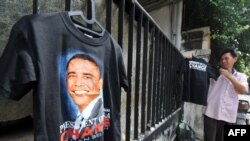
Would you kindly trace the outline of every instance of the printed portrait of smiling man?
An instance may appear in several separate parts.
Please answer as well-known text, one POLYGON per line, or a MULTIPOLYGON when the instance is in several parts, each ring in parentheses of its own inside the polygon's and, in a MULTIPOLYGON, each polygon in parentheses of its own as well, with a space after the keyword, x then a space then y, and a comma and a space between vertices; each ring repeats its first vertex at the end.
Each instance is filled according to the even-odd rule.
POLYGON ((94 59, 93 59, 89 56, 82 54, 79 54, 75 55, 68 61, 67 68, 66 80, 67 90, 73 101, 78 107, 80 113, 77 115, 81 114, 85 119, 92 118, 98 115, 98 114, 102 108, 102 99, 100 93, 100 91, 102 87, 103 81, 101 77, 101 72, 100 68, 94 59))

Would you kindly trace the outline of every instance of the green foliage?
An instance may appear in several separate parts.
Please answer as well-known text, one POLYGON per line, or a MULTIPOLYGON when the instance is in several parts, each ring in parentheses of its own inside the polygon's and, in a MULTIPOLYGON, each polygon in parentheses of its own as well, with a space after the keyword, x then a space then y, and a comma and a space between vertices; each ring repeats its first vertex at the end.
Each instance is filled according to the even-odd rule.
MULTIPOLYGON (((219 53, 223 48, 227 48, 229 47, 234 48, 238 48, 239 54, 239 58, 237 63, 235 67, 238 71, 243 72, 249 76, 250 76, 250 44, 250 0, 185 0, 185 7, 183 25, 183 30, 188 30, 205 26, 209 26, 211 30, 211 50, 210 63, 217 67, 219 60, 219 53)), ((250 85, 250 79, 248 79, 249 83, 250 85)))
MULTIPOLYGON (((212 15, 213 18, 209 24, 211 25, 211 33, 213 45, 217 45, 218 49, 218 45, 223 48, 225 47, 229 47, 238 48, 239 59, 235 65, 235 67, 238 71, 243 72, 247 75, 250 76, 250 38, 249 40, 250 34, 250 1, 248 0, 209 0, 210 4, 213 10, 212 15)), ((249 85, 250 83, 250 79, 248 79, 249 81, 249 85)))
MULTIPOLYGON (((250 57, 249 53, 247 53, 239 52, 238 54, 239 58, 236 64, 235 65, 235 69, 236 67, 238 71, 243 72, 249 77, 250 75, 250 69, 249 65, 250 67, 250 63, 249 60, 250 62, 250 57)), ((249 79, 248 80, 249 82, 249 79)))
POLYGON ((225 44, 230 43, 235 40, 235 38, 248 29, 249 29, 250 25, 249 18, 249 9, 250 4, 248 0, 208 0, 210 1, 210 5, 214 7, 213 16, 213 23, 211 24, 212 28, 212 38, 215 39, 219 40, 225 44))
POLYGON ((250 75, 250 37, 249 39, 250 35, 250 29, 248 29, 248 30, 244 32, 240 35, 240 37, 239 35, 237 40, 239 41, 238 47, 240 50, 240 58, 241 58, 243 63, 240 63, 243 65, 240 65, 240 70, 241 68, 242 72, 245 72, 249 77, 250 75))

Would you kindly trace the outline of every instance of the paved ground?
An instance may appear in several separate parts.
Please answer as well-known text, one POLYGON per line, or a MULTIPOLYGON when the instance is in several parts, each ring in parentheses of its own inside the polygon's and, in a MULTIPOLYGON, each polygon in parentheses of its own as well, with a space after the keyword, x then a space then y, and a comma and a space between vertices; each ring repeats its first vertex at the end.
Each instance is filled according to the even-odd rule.
POLYGON ((31 117, 26 117, 24 118, 19 120, 6 122, 0 122, 0 141, 34 141, 33 130, 33 121, 31 117))
POLYGON ((33 121, 31 117, 33 103, 31 94, 28 94, 18 101, 9 100, 4 97, 0 96, 0 141, 34 141, 33 128, 33 121))
POLYGON ((31 93, 30 93, 28 94, 27 94, 19 100, 17 101, 11 100, 4 97, 0 95, 0 122, 6 121, 10 121, 23 118, 28 116, 31 115, 32 115, 33 109, 33 98, 31 93))

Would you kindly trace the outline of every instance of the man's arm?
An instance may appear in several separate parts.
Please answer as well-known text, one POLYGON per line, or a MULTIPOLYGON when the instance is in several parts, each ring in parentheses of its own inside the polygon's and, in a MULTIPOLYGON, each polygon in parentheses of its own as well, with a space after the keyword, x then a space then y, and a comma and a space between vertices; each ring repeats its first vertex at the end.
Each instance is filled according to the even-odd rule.
POLYGON ((220 68, 220 74, 223 75, 230 80, 233 85, 235 90, 239 93, 242 94, 246 94, 248 93, 248 89, 241 83, 236 79, 235 78, 232 74, 232 72, 231 74, 228 70, 220 68))

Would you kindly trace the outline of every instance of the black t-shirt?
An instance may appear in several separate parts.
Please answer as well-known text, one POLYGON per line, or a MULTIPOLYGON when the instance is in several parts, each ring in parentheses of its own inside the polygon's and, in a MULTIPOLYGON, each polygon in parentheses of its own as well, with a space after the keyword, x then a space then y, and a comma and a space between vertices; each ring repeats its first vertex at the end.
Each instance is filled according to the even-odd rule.
MULTIPOLYGON (((16 23, 12 29, 8 43, 0 59, 0 94, 10 98, 18 100, 33 88, 34 94, 34 123, 35 141, 44 141, 89 140, 97 140, 120 141, 120 121, 121 87, 127 89, 128 86, 121 48, 111 37, 107 31, 104 36, 97 38, 91 38, 76 28, 69 17, 67 12, 61 12, 59 13, 53 13, 24 16, 16 23), (96 112, 96 117, 86 119, 81 123, 75 123, 78 115, 81 114, 80 109, 71 96, 77 96, 81 97, 85 94, 90 97, 91 88, 94 84, 99 86, 98 93, 104 103, 96 102, 103 109, 96 112), (78 61, 85 57, 85 63, 89 61, 95 64, 90 67, 98 69, 87 72, 81 72, 77 75, 74 71, 68 72, 68 67, 72 67, 69 63, 76 56, 78 56, 78 61), (92 73, 99 70, 100 76, 98 79, 93 78, 92 73), (73 90, 68 89, 72 87, 80 86, 73 90), (79 87, 87 84, 86 88, 79 87), (76 125, 80 125, 78 130, 76 125)), ((88 105, 89 111, 85 111, 86 116, 95 109, 96 105, 94 103, 88 105)), ((72 66, 73 68, 81 67, 80 62, 72 66)), ((86 63, 82 68, 87 71, 86 63)))
POLYGON ((219 76, 219 72, 218 69, 214 68, 203 59, 194 57, 191 58, 193 59, 185 59, 181 62, 179 66, 178 73, 183 73, 184 75, 184 83, 182 100, 187 102, 191 102, 197 104, 203 105, 207 105, 207 94, 209 86, 209 78, 212 78, 216 80, 219 76))

